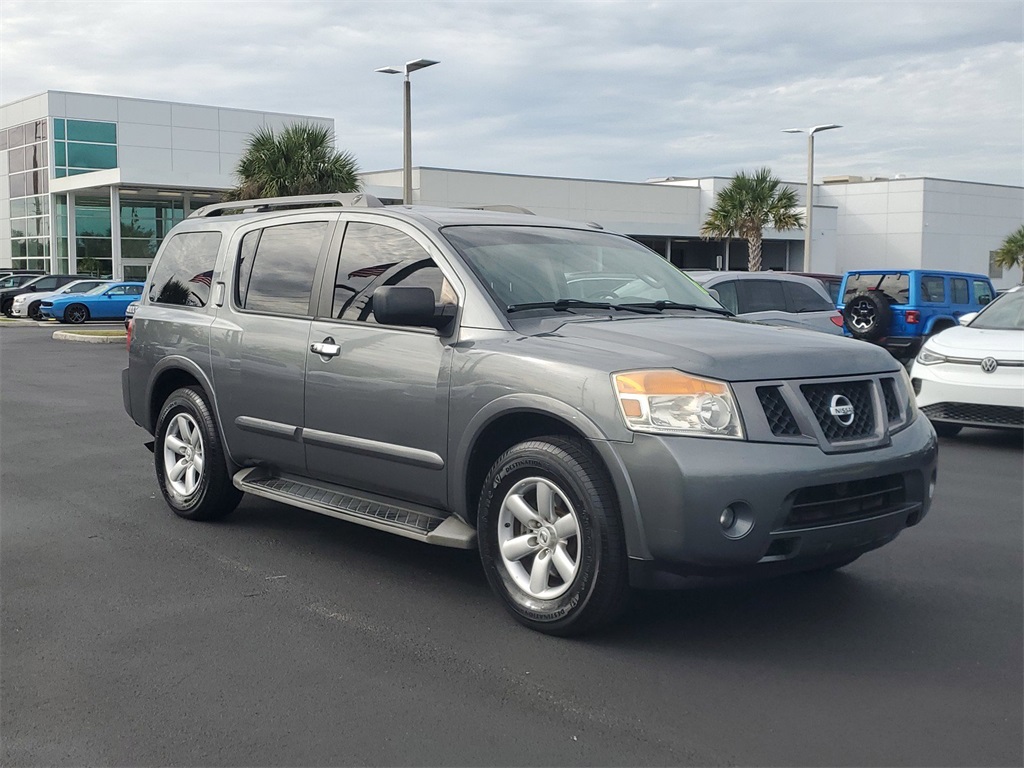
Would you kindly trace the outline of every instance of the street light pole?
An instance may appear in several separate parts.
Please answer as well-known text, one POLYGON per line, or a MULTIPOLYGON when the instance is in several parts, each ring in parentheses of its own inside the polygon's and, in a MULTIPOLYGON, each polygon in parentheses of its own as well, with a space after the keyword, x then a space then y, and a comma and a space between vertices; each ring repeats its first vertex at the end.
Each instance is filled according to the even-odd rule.
MULTIPOLYGON (((812 227, 813 212, 814 134, 818 132, 843 127, 836 124, 827 124, 812 127, 806 131, 808 135, 808 159, 807 164, 808 172, 805 197, 806 197, 806 212, 804 258, 803 271, 811 272, 811 253, 813 232, 812 227)), ((782 130, 787 133, 805 133, 802 129, 791 128, 782 130)))
POLYGON ((426 59, 418 59, 406 63, 403 69, 391 67, 377 68, 376 72, 388 74, 404 74, 404 108, 403 131, 403 202, 406 206, 412 203, 412 154, 411 131, 411 88, 410 73, 431 66, 440 62, 426 59))

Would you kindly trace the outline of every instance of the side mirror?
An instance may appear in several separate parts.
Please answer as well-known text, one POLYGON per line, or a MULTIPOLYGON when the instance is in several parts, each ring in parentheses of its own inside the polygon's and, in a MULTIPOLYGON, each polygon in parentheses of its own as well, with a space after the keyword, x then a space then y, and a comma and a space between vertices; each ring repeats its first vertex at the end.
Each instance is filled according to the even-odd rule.
POLYGON ((378 324, 443 329, 453 321, 456 308, 452 305, 435 305, 434 292, 428 287, 391 286, 377 288, 372 295, 373 315, 378 324))
POLYGON ((969 325, 969 323, 975 319, 979 313, 977 312, 972 312, 962 315, 959 319, 959 324, 963 326, 969 325))

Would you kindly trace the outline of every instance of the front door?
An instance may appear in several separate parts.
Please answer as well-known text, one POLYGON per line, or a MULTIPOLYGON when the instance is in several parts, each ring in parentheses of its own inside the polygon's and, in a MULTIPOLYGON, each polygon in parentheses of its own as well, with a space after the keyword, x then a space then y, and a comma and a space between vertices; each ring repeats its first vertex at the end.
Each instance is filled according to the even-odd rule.
POLYGON ((374 223, 353 221, 347 225, 336 271, 328 269, 318 317, 312 322, 307 355, 304 441, 308 475, 354 488, 438 507, 446 506, 447 432, 451 347, 434 329, 378 326, 372 315, 372 291, 381 285, 415 285, 432 287, 437 303, 458 303, 455 291, 427 250, 429 243, 419 233, 374 223))

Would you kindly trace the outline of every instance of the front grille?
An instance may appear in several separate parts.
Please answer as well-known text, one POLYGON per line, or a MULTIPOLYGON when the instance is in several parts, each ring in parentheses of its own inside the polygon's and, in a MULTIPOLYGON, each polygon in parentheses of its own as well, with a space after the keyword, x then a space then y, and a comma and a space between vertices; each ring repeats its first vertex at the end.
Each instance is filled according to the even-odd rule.
POLYGON ((794 417, 790 409, 781 394, 778 387, 757 387, 757 393, 772 433, 777 436, 797 436, 801 434, 794 417))
POLYGON ((800 389, 829 442, 839 442, 863 438, 872 435, 875 428, 873 404, 871 394, 872 383, 868 381, 847 381, 842 382, 801 385, 800 389), (847 399, 852 406, 854 412, 852 422, 847 425, 831 413, 832 401, 837 396, 847 399))
POLYGON ((929 419, 946 420, 965 423, 1013 427, 1024 427, 1024 408, 1009 406, 1004 406, 943 402, 922 407, 922 411, 929 419))
POLYGON ((900 420, 900 409, 895 380, 891 378, 883 378, 880 380, 886 409, 887 419, 890 424, 900 420))
POLYGON ((876 478, 809 487, 799 490, 795 496, 791 510, 781 530, 809 527, 854 521, 873 517, 895 509, 906 502, 906 494, 904 478, 900 473, 876 478))

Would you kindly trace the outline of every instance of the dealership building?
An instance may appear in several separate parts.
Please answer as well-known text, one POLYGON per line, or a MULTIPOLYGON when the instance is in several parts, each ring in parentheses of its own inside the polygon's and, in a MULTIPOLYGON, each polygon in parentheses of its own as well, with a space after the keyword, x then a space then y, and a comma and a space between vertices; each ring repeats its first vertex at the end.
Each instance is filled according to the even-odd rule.
MULTIPOLYGON (((259 127, 280 128, 297 121, 335 127, 331 118, 56 91, 48 92, 0 106, 0 265, 143 280, 165 233, 190 212, 219 198, 236 183, 233 173, 249 135, 259 127)), ((849 269, 892 268, 953 269, 990 275, 998 288, 1021 282, 1021 270, 1003 270, 992 265, 992 255, 1007 235, 1024 223, 1024 188, 929 178, 869 179, 835 175, 814 186, 812 272, 839 273, 849 269)), ((745 241, 704 241, 698 232, 718 193, 731 179, 670 177, 633 182, 518 175, 420 166, 413 169, 413 201, 418 204, 452 206, 512 205, 543 215, 589 223, 632 236, 684 269, 746 269, 747 254, 745 241)), ((805 271, 803 231, 764 232, 764 269, 805 271)), ((401 200, 402 170, 363 172, 364 190, 393 205, 401 200)), ((804 206, 805 184, 792 182, 804 206)))

